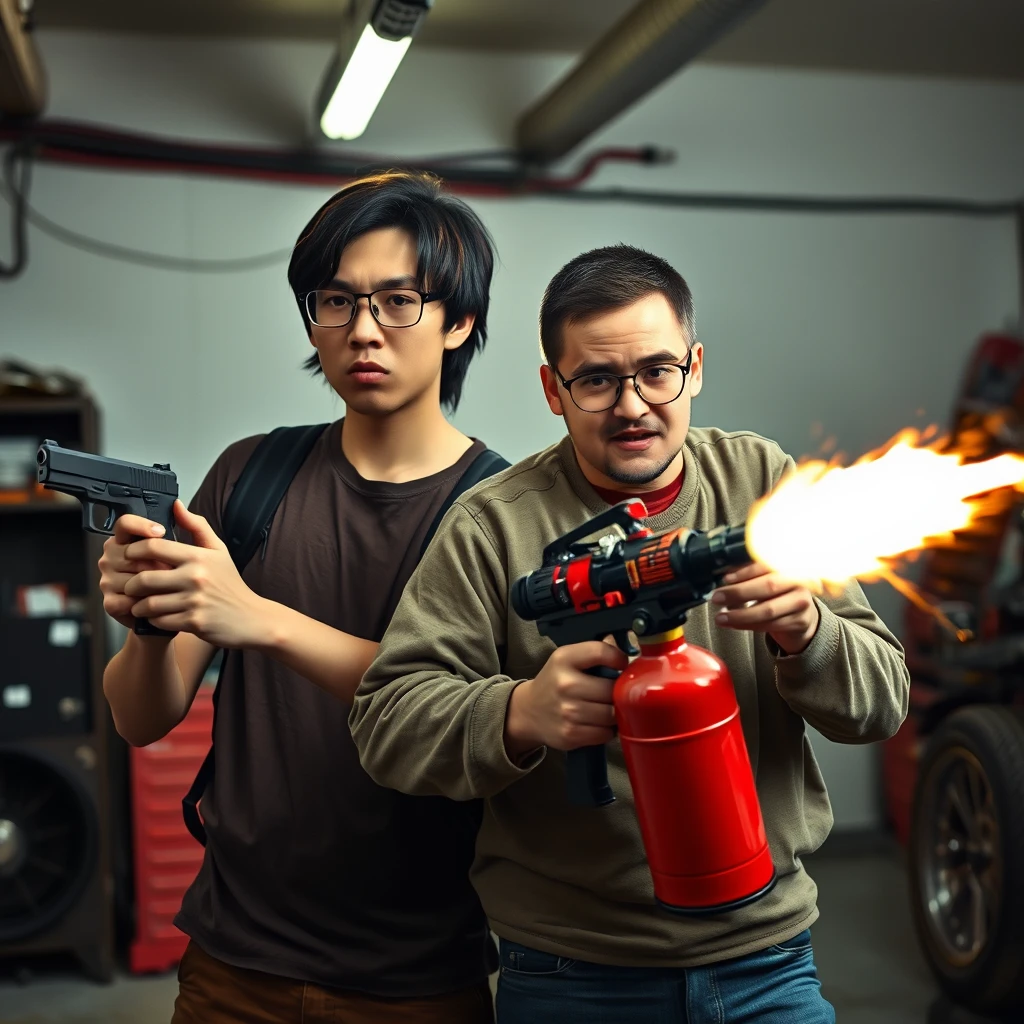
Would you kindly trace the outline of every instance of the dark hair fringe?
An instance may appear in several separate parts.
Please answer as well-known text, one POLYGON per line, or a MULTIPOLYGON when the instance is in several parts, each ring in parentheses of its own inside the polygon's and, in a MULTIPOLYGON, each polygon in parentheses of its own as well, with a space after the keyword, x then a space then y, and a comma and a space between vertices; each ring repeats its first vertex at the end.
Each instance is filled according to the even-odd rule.
POLYGON ((550 281, 543 296, 539 319, 541 347, 546 360, 553 368, 562 355, 562 331, 565 326, 581 322, 599 314, 622 308, 652 294, 662 294, 670 304, 691 343, 696 337, 693 299, 690 289, 683 277, 665 260, 634 246, 619 244, 585 252, 565 264, 550 281))
MULTIPOLYGON (((417 243, 419 288, 444 296, 444 332, 448 332, 469 313, 475 316, 473 332, 459 348, 443 352, 441 375, 441 403, 453 412, 457 409, 471 361, 486 346, 489 294, 495 257, 494 242, 480 219, 464 201, 446 191, 443 180, 431 173, 395 170, 360 178, 331 197, 309 221, 294 246, 287 275, 308 335, 312 331, 302 296, 325 285, 333 278, 344 248, 357 238, 376 229, 395 227, 408 231, 417 243)), ((316 352, 304 362, 304 367, 315 375, 323 373, 316 352)))

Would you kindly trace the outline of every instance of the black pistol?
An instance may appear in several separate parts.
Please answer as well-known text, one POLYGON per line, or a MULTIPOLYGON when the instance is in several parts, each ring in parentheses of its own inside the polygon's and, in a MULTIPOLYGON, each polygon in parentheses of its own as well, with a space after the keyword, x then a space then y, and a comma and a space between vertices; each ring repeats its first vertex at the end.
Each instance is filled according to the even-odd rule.
MULTIPOLYGON (((161 524, 168 539, 175 539, 173 505, 178 496, 178 482, 169 465, 146 466, 64 448, 46 438, 37 451, 37 479, 45 488, 69 494, 82 504, 84 530, 103 535, 112 535, 114 523, 120 515, 131 513, 161 524), (102 511, 97 522, 97 510, 102 511)), ((136 618, 134 632, 140 635, 173 636, 173 632, 157 629, 144 619, 136 618)))

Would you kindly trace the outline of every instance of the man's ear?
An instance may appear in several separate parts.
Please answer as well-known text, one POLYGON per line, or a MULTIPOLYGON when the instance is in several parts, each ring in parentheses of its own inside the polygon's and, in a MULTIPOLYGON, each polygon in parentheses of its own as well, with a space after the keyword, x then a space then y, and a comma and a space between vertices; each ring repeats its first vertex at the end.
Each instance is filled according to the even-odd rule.
POLYGON ((691 398, 697 396, 700 392, 702 388, 703 378, 703 346, 698 342, 694 342, 691 348, 692 357, 689 378, 689 389, 691 398))
POLYGON ((459 320, 445 336, 443 349, 450 351, 457 349, 471 336, 475 323, 475 314, 468 313, 459 320))
POLYGON ((547 363, 540 365, 540 375, 545 398, 552 413, 558 416, 563 416, 563 409, 561 395, 557 378, 551 367, 547 363))

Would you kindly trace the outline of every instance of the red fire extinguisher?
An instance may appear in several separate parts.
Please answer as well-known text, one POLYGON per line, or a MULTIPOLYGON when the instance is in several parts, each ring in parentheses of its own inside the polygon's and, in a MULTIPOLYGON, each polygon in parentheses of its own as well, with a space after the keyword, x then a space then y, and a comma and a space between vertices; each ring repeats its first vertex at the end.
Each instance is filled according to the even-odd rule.
MULTIPOLYGON (((510 594, 514 610, 561 646, 614 635, 621 648, 635 654, 628 637, 631 630, 640 642, 639 656, 618 676, 613 693, 617 724, 657 900, 666 910, 693 915, 722 914, 757 900, 775 886, 775 875, 732 681, 725 665, 713 653, 686 643, 683 628, 688 610, 704 602, 729 570, 749 562, 743 525, 709 531, 674 530, 656 536, 640 524, 647 512, 640 501, 621 503, 548 546, 542 567, 516 581, 510 594), (614 530, 590 545, 581 541, 606 527, 614 530)), ((599 806, 613 802, 603 745, 571 751, 567 756, 568 797, 573 804, 599 806)))

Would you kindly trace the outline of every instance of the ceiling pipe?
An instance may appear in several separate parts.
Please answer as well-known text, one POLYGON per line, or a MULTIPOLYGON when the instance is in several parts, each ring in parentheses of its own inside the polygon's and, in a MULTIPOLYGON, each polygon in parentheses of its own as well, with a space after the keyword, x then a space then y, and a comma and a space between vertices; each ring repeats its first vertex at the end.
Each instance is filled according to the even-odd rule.
POLYGON ((565 156, 578 144, 710 46, 715 41, 764 4, 767 0, 641 0, 589 50, 559 83, 520 118, 517 127, 517 146, 528 161, 544 165, 565 156))
POLYGON ((43 112, 47 98, 47 81, 40 57, 32 36, 32 0, 0 0, 0 114, 16 117, 34 117, 43 112))

